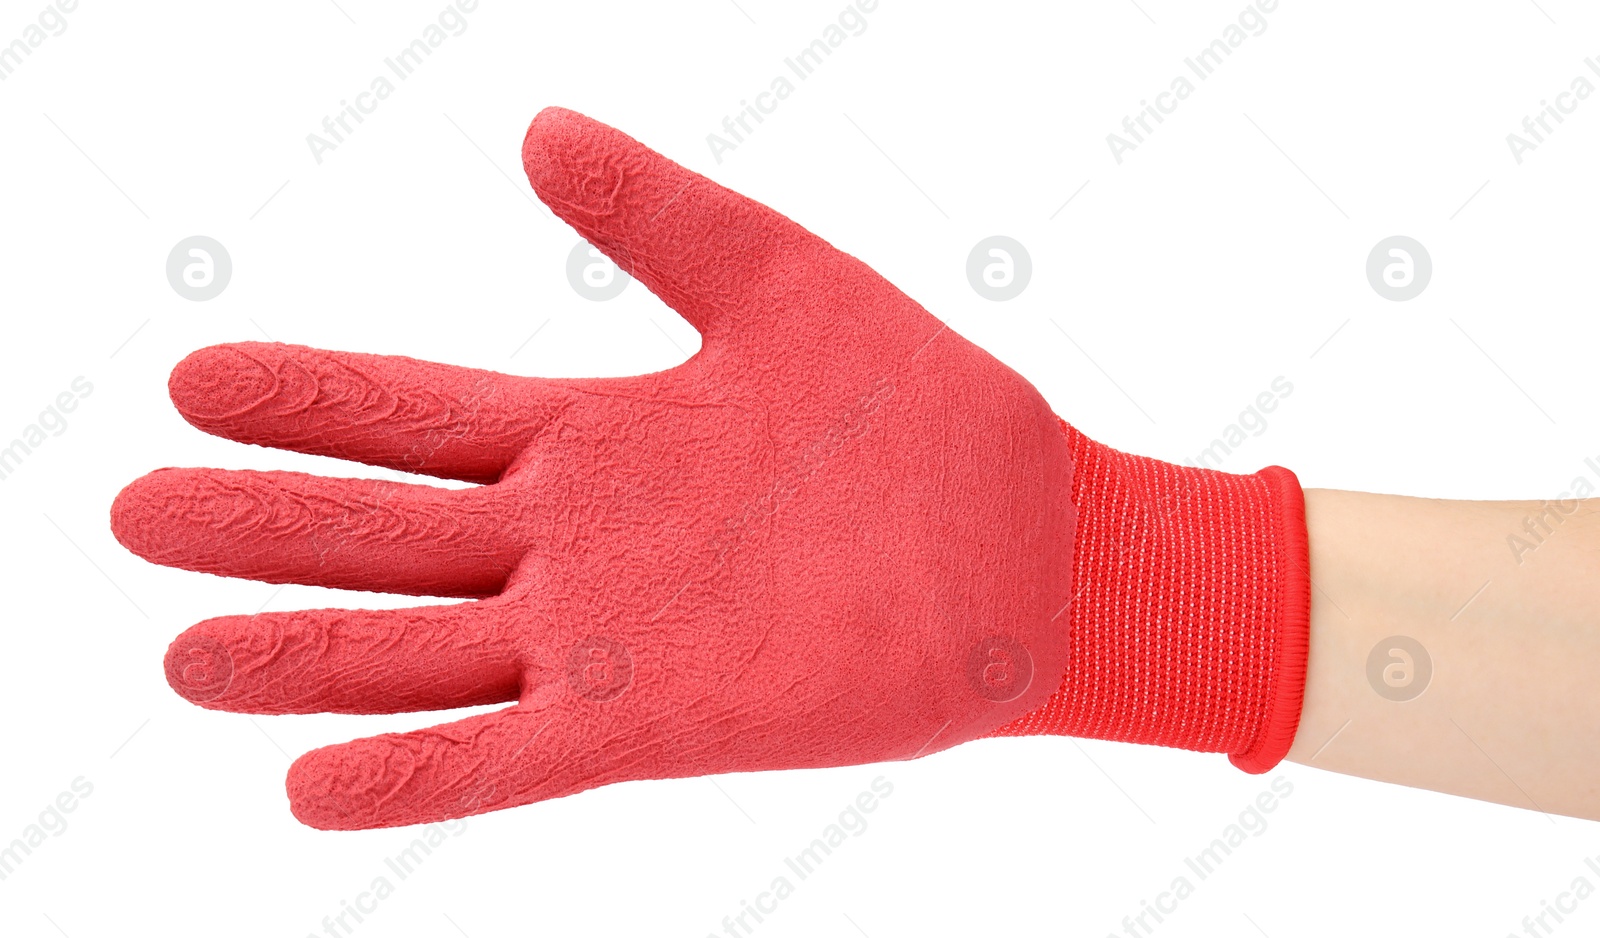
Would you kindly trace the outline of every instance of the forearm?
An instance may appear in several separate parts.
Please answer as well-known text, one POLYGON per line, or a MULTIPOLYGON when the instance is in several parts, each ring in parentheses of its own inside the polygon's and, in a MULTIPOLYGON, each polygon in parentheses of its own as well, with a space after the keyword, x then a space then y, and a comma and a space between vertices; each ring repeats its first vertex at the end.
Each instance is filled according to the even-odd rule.
POLYGON ((1600 819, 1600 780, 1594 773, 1594 754, 1600 751, 1600 696, 1593 692, 1600 647, 1600 512, 1569 499, 1566 514, 1552 503, 1448 501, 1326 490, 1305 491, 1311 558, 1311 643, 1303 712, 1289 760, 1330 770, 1564 815, 1600 819), (1408 665, 1393 636, 1413 638, 1426 652, 1408 665), (1424 663, 1432 666, 1423 686, 1424 663))

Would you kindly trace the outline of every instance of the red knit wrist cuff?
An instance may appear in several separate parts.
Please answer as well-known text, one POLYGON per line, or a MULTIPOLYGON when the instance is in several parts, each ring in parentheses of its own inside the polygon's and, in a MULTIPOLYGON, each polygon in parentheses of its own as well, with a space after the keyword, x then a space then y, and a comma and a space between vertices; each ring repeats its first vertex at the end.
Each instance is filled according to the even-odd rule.
POLYGON ((1075 459, 1071 497, 1077 513, 1070 603, 1057 617, 1068 633, 1069 661, 1059 688, 1046 704, 991 735, 1061 734, 1229 753, 1232 763, 1247 772, 1264 773, 1282 759, 1292 744, 1301 710, 1309 634, 1309 566, 1303 495, 1293 472, 1276 466, 1248 476, 1182 466, 1123 453, 1090 440, 1063 422, 1075 459))

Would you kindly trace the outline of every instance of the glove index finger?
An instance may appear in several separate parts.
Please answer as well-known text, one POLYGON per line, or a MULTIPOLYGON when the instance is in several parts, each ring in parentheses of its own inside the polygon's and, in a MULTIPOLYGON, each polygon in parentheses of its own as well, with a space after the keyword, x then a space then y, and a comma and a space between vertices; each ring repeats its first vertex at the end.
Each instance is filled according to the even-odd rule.
POLYGON ((190 354, 175 367, 169 379, 169 395, 184 418, 201 430, 236 441, 356 461, 405 471, 476 482, 495 482, 552 417, 566 406, 565 393, 557 383, 395 356, 330 351, 280 343, 240 342, 203 348, 190 354))
POLYGON ((683 167, 618 130, 570 110, 550 106, 539 113, 530 126, 523 145, 524 168, 536 193, 550 208, 623 269, 651 289, 707 337, 733 330, 769 308, 768 299, 784 286, 775 274, 799 252, 832 251, 826 243, 787 217, 683 167))

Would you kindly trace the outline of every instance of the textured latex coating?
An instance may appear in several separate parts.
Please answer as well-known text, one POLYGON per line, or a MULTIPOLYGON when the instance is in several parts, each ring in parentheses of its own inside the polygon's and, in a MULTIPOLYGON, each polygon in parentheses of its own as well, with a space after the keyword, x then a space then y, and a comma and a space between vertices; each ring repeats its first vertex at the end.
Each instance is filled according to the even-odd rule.
POLYGON ((167 675, 176 690, 205 707, 246 712, 382 712, 516 701, 514 707, 419 731, 312 750, 293 763, 287 784, 294 814, 316 828, 357 828, 426 822, 556 797, 616 781, 905 759, 985 735, 1048 701, 1066 664, 1067 639, 1053 616, 1068 600, 1073 522, 1069 443, 1046 403, 1027 381, 960 337, 876 273, 774 211, 699 177, 613 129, 568 111, 547 109, 531 124, 523 155, 538 197, 704 334, 702 351, 676 369, 636 378, 544 381, 402 359, 251 342, 200 350, 177 365, 169 384, 176 407, 198 428, 230 438, 490 484, 464 490, 271 472, 162 469, 128 486, 113 505, 113 530, 130 550, 161 563, 226 575, 423 595, 480 597, 469 604, 377 612, 321 610, 223 617, 190 628, 168 650, 167 675))
POLYGON ((197 428, 231 439, 484 484, 463 489, 275 472, 163 469, 130 484, 112 505, 112 529, 127 548, 158 563, 229 576, 469 600, 464 603, 378 611, 327 609, 212 618, 179 635, 165 656, 168 683, 200 706, 247 713, 382 713, 504 703, 509 707, 440 726, 327 746, 296 759, 286 786, 295 816, 316 828, 351 829, 422 823, 548 799, 619 781, 914 758, 983 736, 1065 732, 1228 753, 1251 772, 1277 761, 1293 736, 1305 661, 1304 526, 1297 483, 1285 469, 1240 476, 1186 469, 1109 450, 1061 423, 1029 383, 956 334, 866 266, 770 209, 698 176, 613 129, 569 111, 547 108, 529 127, 522 158, 541 200, 703 333, 703 349, 680 367, 639 378, 560 380, 519 377, 395 357, 251 342, 202 349, 176 365, 168 384, 175 406, 197 428))

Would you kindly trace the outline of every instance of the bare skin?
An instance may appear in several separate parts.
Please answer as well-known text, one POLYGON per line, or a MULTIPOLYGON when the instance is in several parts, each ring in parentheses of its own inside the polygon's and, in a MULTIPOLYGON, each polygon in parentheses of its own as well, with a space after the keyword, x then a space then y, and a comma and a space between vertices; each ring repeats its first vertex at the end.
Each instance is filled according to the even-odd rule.
POLYGON ((1310 653, 1304 708, 1289 760, 1327 770, 1562 815, 1600 821, 1600 693, 1596 693, 1596 670, 1600 663, 1600 509, 1575 497, 1564 502, 1452 501, 1329 490, 1305 491, 1313 586, 1310 653), (1405 635, 1421 643, 1425 656, 1388 639, 1405 635), (1431 677, 1424 686, 1420 657, 1431 661, 1431 677), (1376 673, 1369 678, 1369 657, 1378 646, 1376 673))

